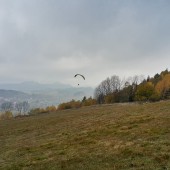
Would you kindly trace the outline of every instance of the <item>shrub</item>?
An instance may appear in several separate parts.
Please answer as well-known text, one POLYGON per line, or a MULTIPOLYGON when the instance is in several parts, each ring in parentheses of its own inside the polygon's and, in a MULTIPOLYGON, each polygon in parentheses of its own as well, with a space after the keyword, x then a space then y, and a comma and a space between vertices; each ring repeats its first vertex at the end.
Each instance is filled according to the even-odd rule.
POLYGON ((89 99, 82 100, 82 106, 88 106, 97 104, 97 102, 94 98, 93 100, 92 97, 87 98, 89 99))
POLYGON ((54 112, 58 109, 54 106, 49 106, 47 107, 46 107, 45 111, 48 112, 54 112))
POLYGON ((13 116, 12 112, 8 111, 6 111, 6 112, 1 114, 0 117, 0 119, 9 119, 13 117, 13 116))
POLYGON ((81 102, 79 101, 72 100, 69 102, 63 103, 58 106, 58 110, 62 110, 74 108, 80 108, 81 106, 81 102))
POLYGON ((150 96, 149 100, 155 102, 155 101, 159 101, 161 99, 161 95, 157 92, 155 92, 150 96))
POLYGON ((29 113, 27 114, 31 115, 34 115, 39 114, 46 113, 46 110, 42 108, 34 108, 36 109, 31 109, 29 113))

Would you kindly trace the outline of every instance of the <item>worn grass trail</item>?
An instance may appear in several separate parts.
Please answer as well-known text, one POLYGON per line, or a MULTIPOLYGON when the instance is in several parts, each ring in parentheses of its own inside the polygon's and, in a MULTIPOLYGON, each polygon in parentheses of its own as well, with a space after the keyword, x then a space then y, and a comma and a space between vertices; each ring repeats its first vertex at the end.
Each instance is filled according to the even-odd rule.
POLYGON ((144 104, 117 104, 96 106, 84 107, 79 109, 75 109, 63 111, 59 111, 55 113, 46 114, 0 121, 0 169, 31 169, 66 169, 73 170, 84 169, 119 170, 123 169, 128 170, 153 170, 170 169, 170 101, 161 102, 144 104))

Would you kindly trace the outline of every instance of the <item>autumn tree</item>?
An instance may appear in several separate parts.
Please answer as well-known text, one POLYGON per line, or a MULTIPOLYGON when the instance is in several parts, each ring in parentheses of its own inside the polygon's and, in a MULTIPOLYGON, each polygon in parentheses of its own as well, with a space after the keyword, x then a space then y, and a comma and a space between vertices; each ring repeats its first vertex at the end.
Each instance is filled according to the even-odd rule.
POLYGON ((148 100, 152 99, 153 95, 156 95, 156 92, 154 86, 151 82, 145 82, 147 83, 143 83, 138 86, 137 89, 135 96, 135 99, 139 101, 150 101, 148 100))
POLYGON ((49 112, 53 112, 57 111, 57 108, 56 107, 52 105, 53 106, 47 106, 45 110, 44 108, 45 111, 49 113, 49 112))
POLYGON ((96 100, 91 97, 87 98, 84 97, 82 101, 82 106, 87 106, 94 105, 98 102, 96 100))
POLYGON ((158 82, 155 88, 157 92, 161 95, 162 98, 164 98, 166 93, 170 88, 170 73, 166 74, 162 79, 162 80, 158 82))
POLYGON ((95 98, 99 104, 106 103, 123 102, 134 101, 135 94, 136 90, 137 84, 142 81, 142 76, 138 76, 136 75, 132 77, 130 77, 126 80, 124 79, 120 79, 119 76, 114 75, 110 78, 108 78, 101 82, 99 85, 95 90, 95 98))
POLYGON ((120 102, 133 102, 135 99, 135 95, 137 88, 138 84, 142 82, 144 78, 142 75, 138 76, 139 75, 136 75, 132 77, 129 77, 123 81, 126 83, 124 83, 124 87, 120 90, 119 95, 120 102))

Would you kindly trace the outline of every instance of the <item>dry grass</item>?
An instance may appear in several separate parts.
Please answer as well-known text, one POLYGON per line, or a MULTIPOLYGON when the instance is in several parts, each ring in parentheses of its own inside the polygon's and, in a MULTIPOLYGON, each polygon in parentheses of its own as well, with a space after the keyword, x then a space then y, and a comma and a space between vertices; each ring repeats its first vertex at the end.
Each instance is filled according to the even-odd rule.
POLYGON ((123 169, 128 170, 166 170, 170 169, 170 101, 164 101, 166 102, 161 102, 146 104, 119 104, 95 106, 85 107, 78 109, 69 110, 35 116, 26 117, 0 121, 0 169, 25 169, 23 170, 31 169, 62 169, 77 170, 81 169, 108 170, 119 170, 123 169))

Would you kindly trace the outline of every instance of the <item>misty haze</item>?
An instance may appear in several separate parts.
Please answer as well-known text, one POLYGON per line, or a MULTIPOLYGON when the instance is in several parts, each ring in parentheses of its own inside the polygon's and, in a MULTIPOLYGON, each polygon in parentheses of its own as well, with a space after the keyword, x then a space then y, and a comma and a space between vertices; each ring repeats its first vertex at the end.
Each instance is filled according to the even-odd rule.
POLYGON ((170 68, 170 0, 164 0, 34 0, 0 0, 0 147, 0 169, 35 169, 94 170, 103 170, 112 169, 117 170, 146 169, 170 169, 170 68))

